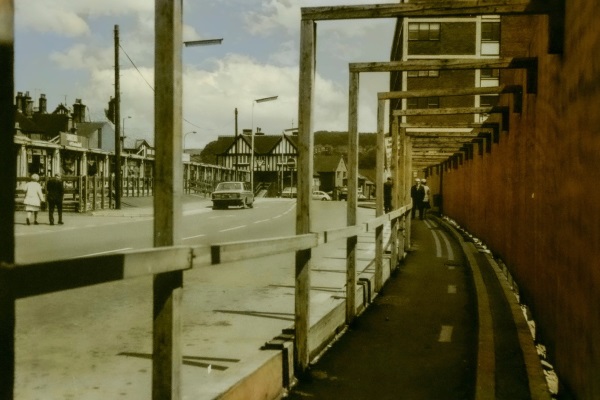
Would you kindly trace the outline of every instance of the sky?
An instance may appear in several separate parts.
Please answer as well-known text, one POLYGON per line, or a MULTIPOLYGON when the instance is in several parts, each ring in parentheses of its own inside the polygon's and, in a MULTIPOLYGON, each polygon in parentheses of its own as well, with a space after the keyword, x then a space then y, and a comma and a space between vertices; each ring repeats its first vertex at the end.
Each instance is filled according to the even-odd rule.
MULTIPOLYGON (((221 45, 182 48, 183 116, 182 131, 186 148, 201 148, 218 137, 235 134, 235 109, 238 109, 238 132, 258 126, 266 134, 281 134, 284 130, 297 127, 298 101, 300 10, 305 7, 363 4, 397 3, 397 0, 183 0, 183 41, 223 38, 221 45), (278 96, 276 101, 255 103, 254 99, 278 96)), ((153 144, 154 58, 154 0, 15 0, 15 92, 28 92, 37 106, 40 93, 46 94, 48 113, 62 103, 71 107, 77 98, 86 105, 88 118, 95 122, 104 120, 108 102, 114 95, 114 27, 119 26, 120 51, 121 116, 124 120, 126 140, 144 139, 153 144)), ((317 23, 317 68, 316 72, 314 130, 346 131, 348 127, 348 64, 352 62, 388 61, 395 24, 393 19, 325 21, 317 23)), ((376 132, 377 92, 389 90, 389 73, 372 73, 360 75, 359 132, 376 132)))

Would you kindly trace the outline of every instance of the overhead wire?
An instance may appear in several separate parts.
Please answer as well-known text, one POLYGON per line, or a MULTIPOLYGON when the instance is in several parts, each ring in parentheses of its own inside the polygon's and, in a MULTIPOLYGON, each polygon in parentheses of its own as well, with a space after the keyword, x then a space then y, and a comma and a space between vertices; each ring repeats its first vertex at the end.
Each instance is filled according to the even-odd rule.
MULTIPOLYGON (((131 64, 139 74, 144 81, 149 87, 152 91, 152 92, 156 92, 154 88, 148 81, 141 72, 137 66, 128 54, 120 43, 119 42, 119 47, 123 52, 131 64)), ((200 126, 190 121, 184 117, 182 117, 183 121, 184 121, 193 126, 197 128, 206 130, 213 131, 214 129, 203 127, 200 126)))

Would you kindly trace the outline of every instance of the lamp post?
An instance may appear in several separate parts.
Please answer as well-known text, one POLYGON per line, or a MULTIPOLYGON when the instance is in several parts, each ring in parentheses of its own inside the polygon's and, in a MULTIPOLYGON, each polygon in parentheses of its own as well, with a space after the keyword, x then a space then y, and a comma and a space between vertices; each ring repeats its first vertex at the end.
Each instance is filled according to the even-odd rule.
POLYGON ((254 103, 260 103, 277 100, 278 96, 272 96, 263 98, 255 99, 252 104, 251 137, 251 154, 250 161, 251 183, 251 189, 254 194, 254 149, 254 135, 255 137, 254 130, 254 103))
POLYGON ((186 146, 185 145, 186 142, 185 142, 187 135, 191 134, 195 134, 198 132, 194 131, 189 131, 191 132, 188 132, 184 134, 183 143, 183 152, 185 153, 186 146))

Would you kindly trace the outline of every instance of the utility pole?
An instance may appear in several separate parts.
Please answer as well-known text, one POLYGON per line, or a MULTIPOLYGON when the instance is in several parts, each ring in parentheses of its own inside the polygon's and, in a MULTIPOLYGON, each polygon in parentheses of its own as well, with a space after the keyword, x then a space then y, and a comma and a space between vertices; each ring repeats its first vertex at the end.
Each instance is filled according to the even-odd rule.
POLYGON ((121 209, 121 140, 120 111, 120 86, 119 53, 119 25, 114 25, 114 43, 115 75, 115 111, 114 109, 115 125, 115 177, 114 181, 115 189, 115 209, 121 209))
POLYGON ((237 140, 238 134, 238 110, 236 106, 235 111, 235 122, 234 143, 235 159, 234 170, 235 180, 238 180, 238 173, 237 169, 238 163, 238 138, 237 140))

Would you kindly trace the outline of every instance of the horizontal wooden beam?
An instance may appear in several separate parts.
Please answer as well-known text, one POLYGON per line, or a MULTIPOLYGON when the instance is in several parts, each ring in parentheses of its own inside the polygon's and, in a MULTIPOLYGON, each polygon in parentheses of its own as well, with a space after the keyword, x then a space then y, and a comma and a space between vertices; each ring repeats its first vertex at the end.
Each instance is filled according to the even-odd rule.
POLYGON ((498 128, 499 123, 495 122, 473 123, 466 123, 462 122, 450 123, 424 122, 418 122, 414 123, 399 123, 399 128, 404 128, 411 129, 409 128, 419 129, 423 128, 430 129, 441 129, 464 128, 472 128, 493 129, 498 128))
POLYGON ((349 237, 356 236, 366 230, 366 226, 362 225, 354 225, 350 226, 328 230, 323 232, 319 239, 319 243, 327 243, 336 240, 349 237))
POLYGON ((404 71, 441 70, 461 70, 484 69, 519 69, 523 68, 528 69, 537 65, 537 58, 533 57, 524 57, 520 58, 506 57, 501 58, 489 59, 480 58, 464 59, 425 59, 402 61, 372 62, 350 63, 349 68, 350 72, 381 72, 404 71))
POLYGON ((429 143, 417 146, 415 144, 412 146, 412 150, 413 154, 418 152, 429 151, 446 151, 455 150, 461 148, 464 144, 470 142, 447 143, 429 143))
POLYGON ((537 93, 537 72, 538 62, 536 57, 505 57, 493 59, 476 58, 468 59, 435 59, 379 62, 355 63, 350 63, 349 68, 350 72, 381 72, 404 71, 441 70, 460 70, 483 69, 526 69, 527 89, 528 93, 537 93))
POLYGON ((508 107, 500 106, 495 106, 493 107, 469 107, 447 108, 412 109, 400 110, 393 110, 393 116, 417 116, 440 115, 476 114, 508 113, 508 107))
POLYGON ((118 254, 114 254, 12 266, 0 266, 0 279, 8 279, 14 298, 22 298, 84 287, 132 278, 155 275, 161 273, 190 269, 192 265, 192 253, 189 247, 176 246, 172 247, 155 248, 118 254))
POLYGON ((460 150, 459 148, 457 149, 453 149, 445 151, 439 151, 435 150, 427 151, 412 151, 413 157, 419 158, 417 157, 426 157, 430 156, 435 157, 448 157, 454 154, 460 150))
POLYGON ((546 14, 550 12, 549 8, 545 1, 537 0, 511 0, 482 2, 478 1, 446 1, 435 2, 422 2, 395 4, 386 4, 310 7, 305 7, 301 9, 302 20, 311 20, 315 21, 323 20, 358 19, 389 18, 398 18, 407 17, 416 18, 439 17, 470 17, 474 15, 517 15, 546 14))
POLYGON ((319 240, 317 233, 304 234, 286 237, 262 239, 217 244, 211 246, 212 264, 218 264, 237 261, 247 259, 292 252, 309 249, 318 246, 319 240))
POLYGON ((501 86, 487 87, 475 87, 459 88, 437 89, 405 91, 379 92, 378 95, 378 100, 383 100, 409 98, 432 97, 458 96, 475 95, 494 94, 517 93, 522 92, 522 86, 518 85, 499 85, 501 86))

